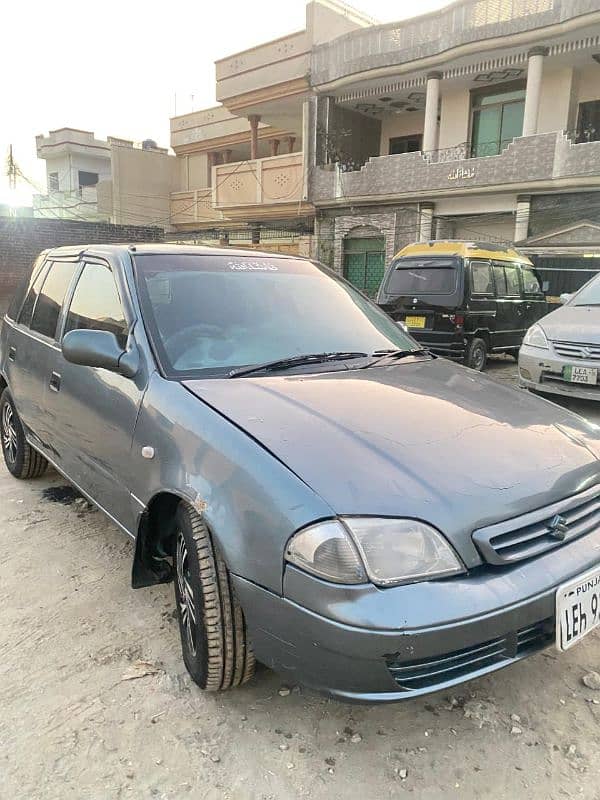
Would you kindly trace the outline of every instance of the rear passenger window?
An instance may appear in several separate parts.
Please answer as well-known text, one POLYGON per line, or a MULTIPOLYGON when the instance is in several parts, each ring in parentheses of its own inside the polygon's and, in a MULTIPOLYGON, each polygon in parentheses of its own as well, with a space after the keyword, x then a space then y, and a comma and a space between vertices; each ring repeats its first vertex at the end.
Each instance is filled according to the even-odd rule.
POLYGON ((48 261, 41 270, 33 271, 31 277, 31 281, 26 293, 25 299, 19 315, 18 322, 28 327, 30 326, 34 308, 45 275, 49 265, 48 261))
POLYGON ((493 286, 491 269, 489 264, 484 262, 472 262, 471 265, 472 287, 472 294, 483 295, 493 294, 493 286))
POLYGON ((32 330, 50 338, 54 338, 56 334, 57 323, 66 292, 72 279, 76 266, 76 262, 64 262, 56 261, 51 264, 37 301, 30 326, 32 330))
POLYGON ((128 335, 127 324, 114 278, 110 269, 106 265, 90 263, 85 265, 74 292, 65 325, 65 334, 70 331, 79 329, 108 331, 115 334, 120 345, 125 349, 128 335))
POLYGON ((507 289, 507 294, 510 296, 520 296, 521 293, 519 275, 519 268, 511 265, 505 265, 505 270, 507 289))
POLYGON ((507 290, 506 279, 504 271, 504 267, 500 265, 494 265, 493 270, 496 289, 496 297, 505 297, 507 294, 507 290))

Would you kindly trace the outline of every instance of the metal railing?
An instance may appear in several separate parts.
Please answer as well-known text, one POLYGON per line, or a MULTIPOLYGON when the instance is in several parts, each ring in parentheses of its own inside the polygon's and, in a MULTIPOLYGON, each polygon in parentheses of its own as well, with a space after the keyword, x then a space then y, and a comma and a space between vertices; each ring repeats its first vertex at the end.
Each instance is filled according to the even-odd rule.
POLYGON ((585 127, 579 127, 575 129, 565 131, 565 134, 570 141, 574 144, 586 143, 600 141, 600 129, 590 125, 585 127))

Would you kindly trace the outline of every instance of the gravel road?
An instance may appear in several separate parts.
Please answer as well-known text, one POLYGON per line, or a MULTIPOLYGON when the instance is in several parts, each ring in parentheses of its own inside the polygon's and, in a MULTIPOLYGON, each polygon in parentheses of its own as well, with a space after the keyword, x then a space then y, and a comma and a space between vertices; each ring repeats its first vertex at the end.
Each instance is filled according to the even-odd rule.
MULTIPOLYGON (((137 798, 259 799, 340 797, 345 800, 413 796, 426 800, 433 798, 600 798, 598 771, 600 760, 600 691, 585 687, 582 677, 600 667, 600 635, 594 634, 562 657, 552 649, 494 675, 428 698, 385 707, 352 706, 323 698, 301 687, 284 687, 276 674, 262 669, 248 687, 226 695, 202 695, 187 678, 180 656, 171 585, 134 591, 130 587, 132 544, 97 512, 69 492, 47 492, 66 483, 54 473, 31 483, 15 482, 1 466, 0 471, 0 622, 0 799, 5 800, 137 798)), ((514 381, 515 362, 498 358, 488 370, 496 380, 514 381)), ((600 421, 598 412, 586 405, 575 409, 600 421)))

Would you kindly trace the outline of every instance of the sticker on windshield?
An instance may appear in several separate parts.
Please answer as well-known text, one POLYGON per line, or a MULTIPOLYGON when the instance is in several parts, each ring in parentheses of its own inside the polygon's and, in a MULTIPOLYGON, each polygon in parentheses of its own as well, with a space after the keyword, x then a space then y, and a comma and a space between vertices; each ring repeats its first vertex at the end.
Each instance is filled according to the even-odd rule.
POLYGON ((245 260, 240 262, 229 261, 227 264, 230 270, 235 271, 259 271, 263 272, 270 271, 279 271, 277 266, 271 263, 258 261, 249 261, 245 260))

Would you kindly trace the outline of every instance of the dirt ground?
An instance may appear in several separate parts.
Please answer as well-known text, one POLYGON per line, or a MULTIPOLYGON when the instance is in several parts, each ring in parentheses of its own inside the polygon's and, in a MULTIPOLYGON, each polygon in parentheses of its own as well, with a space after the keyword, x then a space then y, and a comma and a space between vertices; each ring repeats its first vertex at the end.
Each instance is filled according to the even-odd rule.
MULTIPOLYGON (((282 692, 282 680, 263 668, 248 687, 223 695, 204 695, 189 681, 181 660, 171 585, 134 591, 129 587, 133 544, 84 501, 51 502, 45 489, 66 484, 55 472, 40 481, 21 483, 11 478, 2 465, 0 473, 0 798, 4 800, 138 798, 262 799, 297 798, 369 799, 409 796, 428 798, 600 798, 600 692, 584 687, 581 677, 600 668, 600 635, 594 634, 564 656, 551 649, 494 675, 424 699, 383 707, 356 706, 329 700, 298 686, 282 692)), ((500 359, 490 366, 490 375, 500 380, 514 380, 515 363, 500 359)), ((598 410, 578 404, 577 411, 600 420, 598 410)))

